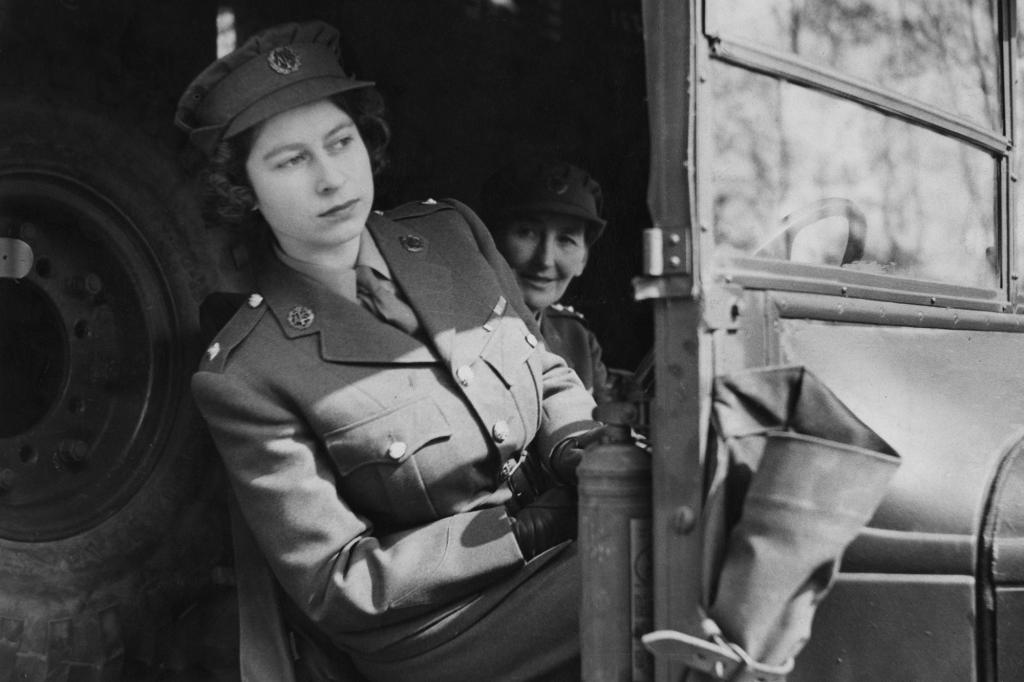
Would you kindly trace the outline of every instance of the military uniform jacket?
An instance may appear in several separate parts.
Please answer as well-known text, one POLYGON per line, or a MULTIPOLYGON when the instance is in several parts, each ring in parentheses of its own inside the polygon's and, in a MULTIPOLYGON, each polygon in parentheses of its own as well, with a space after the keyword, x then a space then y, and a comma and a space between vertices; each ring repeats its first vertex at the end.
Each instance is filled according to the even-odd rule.
POLYGON ((554 303, 539 314, 540 328, 547 347, 553 352, 561 356, 571 368, 576 371, 584 385, 592 394, 598 403, 608 402, 613 399, 608 371, 602 360, 602 349, 595 335, 590 329, 582 315, 571 308, 554 303))
POLYGON ((547 350, 506 266, 483 225, 467 209, 446 203, 427 202, 402 208, 388 216, 372 214, 367 227, 430 339, 426 345, 273 258, 258 277, 258 291, 217 335, 193 379, 193 393, 223 459, 242 514, 282 588, 306 618, 340 647, 360 640, 356 634, 408 621, 422 623, 423 616, 511 577, 525 565, 503 506, 509 495, 499 477, 503 463, 534 441, 542 451, 591 425, 592 398, 560 357, 547 350))

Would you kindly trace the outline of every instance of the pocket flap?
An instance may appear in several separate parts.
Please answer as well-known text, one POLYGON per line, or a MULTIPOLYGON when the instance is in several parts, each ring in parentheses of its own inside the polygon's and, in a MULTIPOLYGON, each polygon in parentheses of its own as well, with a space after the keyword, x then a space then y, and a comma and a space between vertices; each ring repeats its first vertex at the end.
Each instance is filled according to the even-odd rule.
POLYGON ((507 386, 513 385, 516 375, 522 371, 522 366, 534 351, 539 342, 537 338, 530 332, 523 321, 517 317, 505 317, 493 332, 493 337, 481 353, 481 357, 488 363, 503 380, 507 386))
POLYGON ((341 475, 346 475, 363 466, 371 464, 396 466, 404 462, 428 444, 449 439, 452 434, 452 429, 442 410, 432 398, 420 398, 383 411, 368 418, 326 434, 324 438, 326 446, 341 475))

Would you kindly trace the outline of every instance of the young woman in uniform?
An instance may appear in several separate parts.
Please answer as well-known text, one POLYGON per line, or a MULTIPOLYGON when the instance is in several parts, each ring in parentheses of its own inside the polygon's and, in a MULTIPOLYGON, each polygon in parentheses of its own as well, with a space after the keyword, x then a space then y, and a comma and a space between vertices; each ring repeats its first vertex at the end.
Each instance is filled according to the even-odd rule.
POLYGON ((181 98, 176 121, 211 159, 206 179, 222 216, 265 238, 252 293, 211 343, 193 380, 193 392, 225 465, 240 515, 236 545, 252 540, 255 559, 238 565, 243 674, 247 680, 285 680, 291 648, 298 652, 298 679, 342 679, 345 660, 371 680, 577 680, 579 577, 574 489, 566 484, 579 457, 575 437, 595 427, 592 398, 560 357, 548 351, 510 271, 483 224, 462 204, 427 200, 383 213, 374 209, 374 178, 388 137, 372 84, 349 77, 338 63, 338 34, 322 22, 278 26, 262 32, 200 73, 181 98), (534 496, 513 503, 503 474, 532 443, 546 477, 534 496))

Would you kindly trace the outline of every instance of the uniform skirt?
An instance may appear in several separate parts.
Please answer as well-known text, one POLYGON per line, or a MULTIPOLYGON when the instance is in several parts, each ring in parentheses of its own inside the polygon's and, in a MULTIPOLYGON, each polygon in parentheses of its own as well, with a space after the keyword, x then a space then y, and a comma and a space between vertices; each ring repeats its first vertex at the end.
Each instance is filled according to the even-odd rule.
POLYGON ((581 591, 580 567, 576 543, 567 543, 541 554, 513 577, 448 610, 420 631, 391 646, 366 654, 355 651, 349 653, 350 663, 358 672, 347 665, 340 669, 334 657, 307 641, 298 643, 300 680, 311 682, 472 682, 478 680, 498 682, 570 682, 580 680, 579 618, 581 591))

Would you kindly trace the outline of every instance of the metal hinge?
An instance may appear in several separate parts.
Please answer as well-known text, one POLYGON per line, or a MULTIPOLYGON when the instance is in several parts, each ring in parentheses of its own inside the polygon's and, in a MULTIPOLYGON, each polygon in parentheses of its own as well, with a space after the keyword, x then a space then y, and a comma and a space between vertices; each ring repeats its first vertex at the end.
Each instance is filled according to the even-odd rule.
POLYGON ((690 274, 689 244, 687 238, 688 232, 680 228, 667 228, 654 227, 643 230, 643 273, 648 276, 658 276, 676 274, 690 274))

